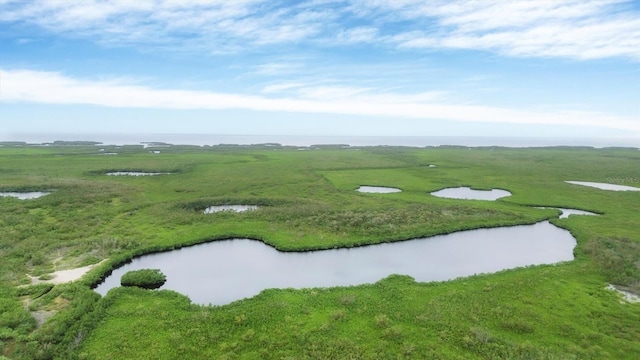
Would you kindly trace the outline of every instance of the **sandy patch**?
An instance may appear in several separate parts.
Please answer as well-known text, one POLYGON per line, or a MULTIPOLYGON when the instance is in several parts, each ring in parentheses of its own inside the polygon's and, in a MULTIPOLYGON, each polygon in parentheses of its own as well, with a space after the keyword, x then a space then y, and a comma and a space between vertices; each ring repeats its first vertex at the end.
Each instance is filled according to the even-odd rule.
POLYGON ((72 269, 55 271, 55 272, 51 274, 52 278, 48 280, 41 280, 36 277, 29 276, 33 284, 44 283, 60 284, 75 281, 79 279, 88 272, 106 260, 106 259, 98 263, 90 265, 83 267, 72 269))

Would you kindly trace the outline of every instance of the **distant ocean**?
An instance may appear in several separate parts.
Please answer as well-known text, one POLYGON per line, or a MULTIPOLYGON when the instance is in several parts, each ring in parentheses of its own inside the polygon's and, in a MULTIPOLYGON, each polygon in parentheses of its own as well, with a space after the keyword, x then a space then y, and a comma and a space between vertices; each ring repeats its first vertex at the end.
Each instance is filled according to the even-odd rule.
POLYGON ((283 135, 227 135, 205 134, 69 134, 21 133, 1 137, 0 141, 21 141, 33 144, 39 144, 50 143, 58 140, 65 141, 93 141, 100 142, 106 145, 129 145, 153 142, 161 142, 176 145, 194 145, 198 146, 228 144, 246 145, 272 143, 291 146, 304 146, 337 144, 355 146, 406 146, 417 147, 450 145, 475 147, 484 146, 526 147, 571 146, 586 146, 599 148, 606 147, 625 147, 640 148, 640 138, 578 138, 508 137, 468 137, 446 136, 305 136, 283 135))

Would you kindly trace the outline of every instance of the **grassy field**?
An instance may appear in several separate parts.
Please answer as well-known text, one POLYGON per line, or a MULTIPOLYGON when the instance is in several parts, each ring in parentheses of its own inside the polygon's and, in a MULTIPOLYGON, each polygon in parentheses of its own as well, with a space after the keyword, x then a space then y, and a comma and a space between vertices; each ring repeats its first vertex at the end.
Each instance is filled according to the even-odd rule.
POLYGON ((604 289, 610 283, 640 294, 640 192, 615 192, 568 184, 564 180, 615 182, 640 187, 640 151, 633 149, 549 148, 526 149, 441 147, 435 148, 374 147, 348 148, 325 146, 303 150, 276 146, 175 146, 152 149, 139 146, 4 146, 0 147, 0 191, 51 191, 50 195, 31 200, 0 198, 0 355, 13 359, 210 358, 246 359, 382 359, 386 358, 503 359, 637 359, 640 355, 640 304, 623 302, 617 293, 604 289), (374 284, 332 289, 269 289, 255 297, 216 307, 193 305, 186 296, 169 291, 119 288, 102 298, 90 289, 111 269, 137 255, 230 237, 251 237, 284 251, 324 249, 402 240, 469 229, 531 223, 546 219, 571 231, 578 241, 575 261, 551 266, 536 266, 438 283, 419 283, 405 276, 393 275, 374 284), (502 188, 514 194, 495 202, 443 199, 428 195, 432 190, 466 185, 478 189, 502 188), (47 281, 53 271, 100 263, 80 281, 62 285, 32 284, 28 275, 47 281), (203 214, 206 206, 249 203, 261 207, 252 212, 203 214), (557 219, 558 211, 534 206, 575 208, 602 214, 557 219), (353 191, 362 185, 399 187, 401 194, 366 194, 353 191), (147 176, 106 176, 107 171, 167 172, 171 175, 147 176))

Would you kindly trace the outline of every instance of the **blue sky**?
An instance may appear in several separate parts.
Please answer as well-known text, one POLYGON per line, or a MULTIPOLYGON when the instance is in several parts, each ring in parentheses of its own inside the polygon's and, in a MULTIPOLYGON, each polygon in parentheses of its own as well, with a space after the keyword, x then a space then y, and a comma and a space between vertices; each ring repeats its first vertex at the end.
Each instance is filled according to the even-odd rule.
POLYGON ((640 137, 640 1, 542 0, 523 1, 321 0, 299 1, 257 0, 135 0, 0 0, 0 140, 13 139, 29 132, 79 133, 208 133, 212 134, 478 136, 588 137, 640 137))

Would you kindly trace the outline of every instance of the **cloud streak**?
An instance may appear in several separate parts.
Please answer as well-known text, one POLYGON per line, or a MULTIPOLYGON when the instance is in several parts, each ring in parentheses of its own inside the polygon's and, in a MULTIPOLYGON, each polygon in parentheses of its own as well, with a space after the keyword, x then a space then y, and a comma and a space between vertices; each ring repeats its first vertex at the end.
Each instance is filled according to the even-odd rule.
POLYGON ((468 1, 445 4, 428 8, 416 7, 411 15, 434 19, 441 29, 435 33, 417 31, 412 33, 395 35, 394 39, 400 47, 411 48, 440 48, 485 50, 518 57, 560 57, 584 60, 614 57, 626 57, 640 62, 640 18, 638 12, 616 12, 616 5, 623 5, 626 1, 586 1, 567 0, 563 1, 468 1))
POLYGON ((382 93, 372 94, 372 89, 327 88, 315 89, 305 88, 305 97, 270 97, 202 91, 159 89, 130 84, 123 81, 94 81, 70 78, 58 73, 26 70, 0 70, 2 89, 0 100, 5 103, 39 103, 64 105, 81 104, 123 108, 188 109, 205 109, 209 110, 238 109, 258 111, 358 115, 362 116, 410 118, 432 121, 446 120, 495 123, 569 125, 603 127, 640 133, 640 123, 637 119, 591 112, 564 111, 548 112, 518 110, 499 107, 453 104, 435 102, 438 94, 418 94, 410 95, 382 93))
POLYGON ((431 1, 415 0, 378 0, 310 1, 293 4, 283 0, 180 0, 94 0, 72 1, 46 0, 5 0, 0 2, 0 23, 20 23, 33 25, 71 38, 86 38, 102 44, 213 53, 220 52, 249 52, 284 44, 314 43, 324 47, 363 45, 367 46, 419 50, 442 49, 457 49, 487 51, 515 57, 567 58, 583 60, 619 57, 640 62, 640 12, 631 0, 561 0, 549 1, 527 0, 514 1, 492 0, 431 1))

